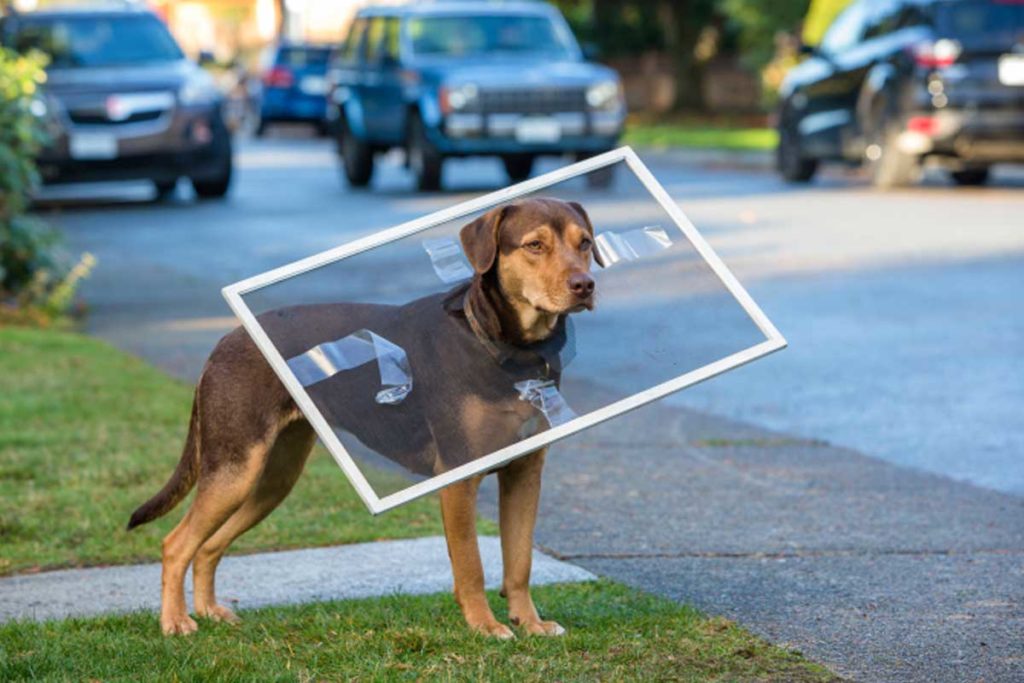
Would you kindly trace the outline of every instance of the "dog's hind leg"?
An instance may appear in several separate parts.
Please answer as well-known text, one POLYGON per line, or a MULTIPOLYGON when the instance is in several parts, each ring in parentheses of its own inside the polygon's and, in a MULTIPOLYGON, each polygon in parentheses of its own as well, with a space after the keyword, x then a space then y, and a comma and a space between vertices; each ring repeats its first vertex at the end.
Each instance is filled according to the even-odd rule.
POLYGON ((484 574, 478 546, 476 523, 476 506, 477 494, 481 478, 475 477, 451 485, 440 491, 442 515, 453 573, 455 598, 461 609, 467 624, 473 629, 484 634, 502 639, 514 638, 511 629, 496 620, 487 600, 484 590, 484 574))
POLYGON ((554 621, 542 621, 531 598, 529 583, 532 566, 533 537, 541 486, 541 475, 546 451, 540 450, 513 462, 498 471, 499 487, 499 518, 504 570, 502 593, 508 600, 510 621, 530 634, 554 636, 565 634, 564 628, 554 621))
POLYGON ((240 508, 260 479, 270 446, 266 440, 250 445, 238 459, 221 465, 212 471, 206 471, 201 474, 196 497, 183 519, 163 541, 161 627, 164 634, 190 634, 197 629, 196 622, 189 617, 184 592, 184 577, 188 567, 199 548, 240 508))
POLYGON ((258 482, 244 502, 231 516, 199 549, 195 556, 193 563, 195 613, 199 616, 237 624, 239 619, 232 610, 217 603, 215 592, 215 572, 223 555, 234 540, 266 518, 287 496, 300 476, 315 440, 315 434, 306 420, 299 420, 284 428, 275 441, 258 482))

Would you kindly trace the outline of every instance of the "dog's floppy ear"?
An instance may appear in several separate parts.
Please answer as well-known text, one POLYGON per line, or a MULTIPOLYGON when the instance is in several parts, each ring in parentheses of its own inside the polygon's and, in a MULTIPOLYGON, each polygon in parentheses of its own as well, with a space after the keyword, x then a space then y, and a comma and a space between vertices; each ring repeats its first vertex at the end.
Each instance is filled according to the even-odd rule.
POLYGON ((489 271, 494 265, 498 249, 498 235, 501 223, 511 210, 514 209, 514 205, 506 205, 491 210, 463 227, 460 231, 460 241, 464 252, 476 272, 481 275, 489 271))
MULTIPOLYGON (((583 220, 586 228, 592 238, 594 237, 594 229, 588 214, 579 202, 569 201, 568 203, 578 214, 583 220)), ((602 267, 606 266, 595 244, 592 250, 593 257, 596 263, 602 267)))

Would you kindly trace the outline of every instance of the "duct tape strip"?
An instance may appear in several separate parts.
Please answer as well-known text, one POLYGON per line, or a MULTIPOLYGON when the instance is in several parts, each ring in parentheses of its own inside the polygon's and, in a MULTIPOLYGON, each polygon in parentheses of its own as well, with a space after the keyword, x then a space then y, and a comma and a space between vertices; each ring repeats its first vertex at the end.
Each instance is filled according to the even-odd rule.
POLYGON ((555 385, 554 380, 526 380, 514 383, 515 388, 519 393, 520 400, 527 401, 543 414, 551 427, 563 424, 577 417, 573 410, 569 407, 555 385))
POLYGON ((646 256, 653 255, 670 247, 672 242, 665 230, 657 226, 647 226, 642 228, 623 232, 607 231, 598 234, 595 239, 595 245, 606 269, 621 261, 632 261, 646 256))
POLYGON ((309 386, 329 378, 342 371, 353 369, 373 361, 377 362, 382 388, 375 396, 376 403, 393 405, 402 402, 412 389, 412 374, 406 353, 402 348, 369 330, 361 329, 345 337, 332 342, 325 342, 300 355, 287 360, 288 366, 303 386, 309 386))
POLYGON ((458 240, 450 237, 424 239, 422 243, 424 249, 430 258, 434 270, 438 277, 446 284, 451 284, 472 278, 474 272, 466 257, 458 240))

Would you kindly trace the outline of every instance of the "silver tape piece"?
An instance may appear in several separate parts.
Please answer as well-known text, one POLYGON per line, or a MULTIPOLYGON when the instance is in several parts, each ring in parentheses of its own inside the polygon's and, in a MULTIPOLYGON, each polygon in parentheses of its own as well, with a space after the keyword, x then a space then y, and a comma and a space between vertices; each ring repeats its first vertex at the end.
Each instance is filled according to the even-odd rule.
POLYGON ((658 226, 647 226, 642 228, 623 232, 609 231, 602 232, 595 237, 595 246, 606 268, 610 267, 621 261, 630 261, 655 254, 671 246, 672 242, 665 230, 658 226))
POLYGON ((520 400, 527 401, 543 414, 551 427, 563 424, 577 417, 575 413, 567 404, 555 385, 553 380, 534 380, 517 381, 514 386, 519 393, 520 400))
POLYGON ((329 378, 340 372, 353 369, 373 361, 377 362, 382 388, 375 396, 376 403, 392 405, 400 403, 411 392, 413 384, 411 369, 405 351, 397 345, 367 329, 362 329, 336 341, 323 343, 298 356, 288 359, 287 363, 292 372, 303 386, 309 386, 329 378))
POLYGON ((446 284, 451 284, 469 279, 473 277, 474 272, 466 257, 458 240, 450 237, 424 239, 422 243, 424 249, 430 258, 434 270, 438 277, 446 284))

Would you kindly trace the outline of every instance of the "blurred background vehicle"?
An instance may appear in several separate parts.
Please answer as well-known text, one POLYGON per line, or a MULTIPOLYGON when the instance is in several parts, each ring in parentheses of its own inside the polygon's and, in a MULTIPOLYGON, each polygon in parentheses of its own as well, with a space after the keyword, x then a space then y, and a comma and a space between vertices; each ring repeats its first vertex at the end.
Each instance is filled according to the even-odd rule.
POLYGON ((224 197, 230 186, 232 174, 232 141, 222 115, 222 98, 211 77, 196 64, 187 59, 162 21, 150 12, 131 4, 115 8, 41 11, 4 16, 0 29, 1 43, 19 52, 40 50, 48 55, 47 80, 32 107, 37 116, 45 120, 49 141, 37 160, 40 173, 46 183, 139 179, 151 180, 160 196, 172 194, 180 177, 188 177, 200 198, 224 197))
POLYGON ((330 47, 299 44, 284 44, 270 48, 267 52, 261 78, 260 117, 255 132, 257 136, 263 135, 270 124, 281 122, 298 122, 312 124, 322 136, 327 134, 327 86, 326 77, 330 52, 330 47))
MULTIPOLYGON (((359 13, 330 71, 331 92, 328 113, 335 129, 345 175, 353 186, 366 186, 372 177, 375 153, 395 148, 404 149, 420 190, 437 189, 441 184, 442 165, 446 158, 483 155, 500 157, 512 182, 528 178, 537 156, 571 154, 581 159, 616 147, 625 120, 626 108, 618 75, 612 69, 588 62, 558 9, 544 3, 441 2, 367 8, 359 13)), ((611 182, 606 173, 597 182, 611 182)))
POLYGON ((984 184, 993 163, 1024 162, 1024 3, 1017 0, 857 0, 833 22, 818 47, 807 50, 809 58, 789 72, 782 86, 778 123, 777 167, 783 178, 797 183, 811 180, 822 160, 866 164, 876 187, 893 187, 909 184, 918 178, 923 164, 942 165, 957 184, 984 184))

